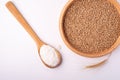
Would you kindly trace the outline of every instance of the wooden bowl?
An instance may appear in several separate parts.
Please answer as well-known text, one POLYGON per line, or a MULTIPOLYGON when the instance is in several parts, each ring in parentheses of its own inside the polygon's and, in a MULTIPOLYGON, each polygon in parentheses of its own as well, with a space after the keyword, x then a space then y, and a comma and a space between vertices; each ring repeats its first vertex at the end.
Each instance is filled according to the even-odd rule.
MULTIPOLYGON (((115 43, 109 48, 97 53, 86 53, 79 50, 72 46, 70 42, 68 40, 65 34, 64 25, 63 26, 64 22, 64 18, 66 13, 68 9, 72 4, 74 1, 77 1, 75 0, 69 0, 65 6, 64 7, 61 14, 59 23, 60 29, 60 33, 64 42, 68 48, 72 50, 74 52, 82 56, 94 58, 95 57, 100 57, 110 53, 111 52, 120 44, 120 36, 116 39, 115 43)), ((118 13, 120 13, 120 7, 119 3, 115 0, 108 0, 109 2, 113 4, 116 9, 117 9, 118 13)))

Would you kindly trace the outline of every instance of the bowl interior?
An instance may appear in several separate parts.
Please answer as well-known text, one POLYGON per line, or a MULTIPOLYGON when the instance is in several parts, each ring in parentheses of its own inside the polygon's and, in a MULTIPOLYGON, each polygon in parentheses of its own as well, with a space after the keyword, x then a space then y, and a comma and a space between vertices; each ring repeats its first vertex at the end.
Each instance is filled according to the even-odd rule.
MULTIPOLYGON (((112 29, 114 30, 110 32, 114 32, 110 34, 109 32, 110 35, 114 33, 115 30, 119 30, 115 32, 117 35, 116 37, 111 37, 114 38, 115 38, 115 40, 113 39, 109 40, 109 37, 107 38, 109 42, 110 41, 114 40, 114 41, 110 47, 104 49, 104 50, 96 52, 89 52, 91 51, 86 52, 84 52, 89 49, 86 49, 85 51, 81 50, 78 49, 80 48, 84 45, 79 45, 79 42, 80 40, 76 40, 76 42, 78 41, 78 43, 75 44, 80 46, 77 49, 76 46, 72 45, 75 43, 73 42, 72 44, 72 41, 73 41, 76 39, 74 38, 83 37, 80 33, 78 36, 74 35, 74 33, 77 34, 76 31, 74 30, 77 23, 77 19, 81 20, 81 18, 73 17, 74 16, 75 16, 77 12, 80 12, 77 10, 81 10, 79 9, 84 10, 80 8, 83 6, 79 6, 81 5, 77 3, 81 3, 80 0, 69 0, 68 2, 63 9, 63 10, 60 17, 60 31, 62 38, 64 42, 67 46, 69 48, 74 52, 80 55, 87 57, 99 57, 105 55, 109 53, 119 45, 120 41, 120 36, 119 38, 120 32, 120 27, 117 27, 120 25, 120 24, 115 24, 118 25, 118 26, 112 29), (67 14, 71 14, 71 13, 74 15, 67 15, 70 16, 67 20, 66 16, 67 14), (66 25, 69 26, 65 28, 65 22, 65 20, 67 24, 66 25), (78 7, 74 9, 70 9, 75 7, 77 6, 78 7), (68 35, 72 35, 72 37, 70 36, 68 35), (74 22, 74 26, 73 24, 74 22), (73 39, 71 40, 69 39, 73 39), (72 22, 69 22, 70 21, 72 22), (68 30, 69 29, 71 30, 68 30)), ((106 7, 107 2, 110 4, 107 6, 112 5, 112 9, 113 7, 116 8, 112 10, 116 11, 116 14, 120 14, 120 7, 118 2, 114 0, 99 0, 102 1, 107 1, 106 3, 104 2, 106 7)), ((86 32, 88 32, 84 30, 89 30, 89 29, 88 25, 86 29, 83 29, 84 34, 86 32)), ((110 29, 111 31, 111 28, 107 27, 108 28, 104 30, 106 31, 110 29)), ((81 25, 82 21, 81 24, 78 20, 78 24, 77 26, 81 25)), ((116 19, 115 17, 115 19, 119 21, 120 21, 120 17, 116 19)), ((98 40, 99 44, 100 44, 105 41, 102 41, 101 42, 101 43, 100 43, 99 39, 98 40)), ((93 35, 94 35, 97 33, 92 33, 94 34, 90 34, 90 36, 93 35)), ((89 38, 89 36, 88 34, 88 37, 85 38, 85 40, 86 38, 89 42, 88 38, 89 38)), ((80 30, 78 29, 81 28, 81 26, 76 29, 76 30, 80 30)), ((94 32, 94 26, 93 28, 91 32, 94 32)), ((97 37, 98 38, 100 37, 99 36, 101 35, 96 35, 97 37)), ((86 19, 83 19, 87 22, 91 22, 90 21, 86 21, 86 19)), ((93 42, 94 42, 95 39, 93 37, 93 42)), ((113 18, 115 16, 110 16, 113 18)), ((89 48, 90 48, 93 46, 91 45, 89 48)), ((93 47, 93 50, 95 50, 94 48, 96 47, 93 47)), ((85 0, 88 1, 92 1, 90 0, 85 0)), ((89 5, 91 4, 88 4, 89 8, 90 7, 89 5)), ((99 18, 102 18, 100 17, 97 19, 100 20, 99 18)), ((107 39, 102 39, 102 40, 106 40, 107 39)), ((110 23, 110 20, 109 23, 111 24, 113 23, 110 23)), ((104 28, 99 29, 101 30, 104 28)), ((90 42, 87 44, 90 45, 88 44, 92 42, 90 42)), ((87 13, 90 14, 90 13, 91 12, 87 13)), ((92 13, 91 17, 93 15, 92 13)), ((101 46, 104 47, 104 46, 105 45, 101 46)), ((90 11, 93 12, 95 11, 90 11)), ((95 21, 97 20, 92 20, 95 21)), ((83 43, 82 41, 81 44, 83 43)), ((100 49, 99 47, 98 50, 100 49)), ((112 20, 114 19, 110 19, 112 20)), ((102 35, 101 37, 103 37, 102 35)), ((91 44, 95 44, 93 43, 91 44)), ((84 0, 83 1, 84 3, 84 0)), ((103 25, 103 22, 102 23, 103 25)), ((98 31, 98 28, 97 29, 98 31)))

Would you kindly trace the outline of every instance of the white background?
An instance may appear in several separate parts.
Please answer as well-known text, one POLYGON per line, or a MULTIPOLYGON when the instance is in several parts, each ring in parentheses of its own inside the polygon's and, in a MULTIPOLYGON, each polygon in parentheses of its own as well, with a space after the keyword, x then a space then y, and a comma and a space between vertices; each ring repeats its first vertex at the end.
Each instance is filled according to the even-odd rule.
POLYGON ((66 47, 64 43, 61 38, 59 31, 59 21, 60 13, 62 9, 68 0, 12 0, 13 2, 17 7, 32 27, 34 30, 43 41, 59 50, 62 56, 63 60, 62 64, 59 67, 52 69, 45 67, 39 58, 36 45, 32 38, 29 35, 18 22, 8 10, 5 6, 5 3, 9 0, 0 0, 0 80, 120 80, 120 46, 115 50, 112 53, 112 55, 109 60, 106 64, 100 67, 92 69, 84 69, 84 65, 97 60, 97 59, 86 58, 78 55, 74 53, 66 47))

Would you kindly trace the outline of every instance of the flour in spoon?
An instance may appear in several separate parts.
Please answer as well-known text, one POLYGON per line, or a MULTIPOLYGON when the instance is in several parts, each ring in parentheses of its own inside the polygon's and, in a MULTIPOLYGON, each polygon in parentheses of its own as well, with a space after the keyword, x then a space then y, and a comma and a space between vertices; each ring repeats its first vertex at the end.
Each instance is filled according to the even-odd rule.
POLYGON ((58 65, 60 61, 58 54, 58 53, 55 49, 48 45, 43 45, 40 49, 40 55, 44 63, 48 65, 49 66, 53 67, 58 65))

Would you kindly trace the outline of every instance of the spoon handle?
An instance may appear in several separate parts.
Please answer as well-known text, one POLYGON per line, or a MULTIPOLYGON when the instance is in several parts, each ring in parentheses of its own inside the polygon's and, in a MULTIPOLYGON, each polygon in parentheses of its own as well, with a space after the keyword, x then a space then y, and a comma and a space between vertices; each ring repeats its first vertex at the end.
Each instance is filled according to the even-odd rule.
POLYGON ((10 1, 6 3, 6 6, 9 10, 20 23, 28 33, 29 33, 36 43, 39 49, 44 43, 43 43, 39 38, 38 36, 31 27, 22 15, 11 1, 10 1))

